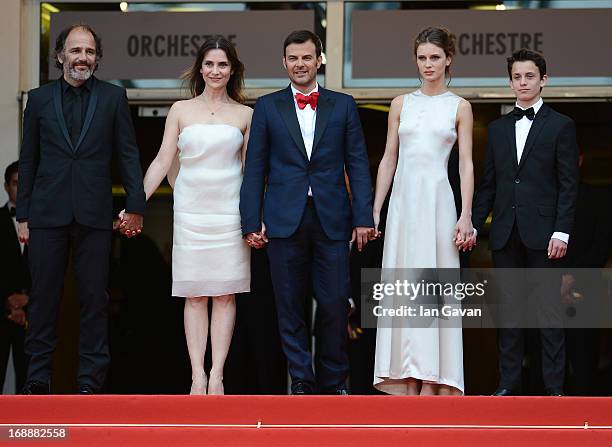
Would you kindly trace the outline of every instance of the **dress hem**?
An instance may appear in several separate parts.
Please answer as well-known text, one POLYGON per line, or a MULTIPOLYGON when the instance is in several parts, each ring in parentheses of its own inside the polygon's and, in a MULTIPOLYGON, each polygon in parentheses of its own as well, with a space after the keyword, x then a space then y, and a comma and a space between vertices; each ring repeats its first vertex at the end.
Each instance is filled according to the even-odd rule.
POLYGON ((423 374, 404 373, 396 377, 394 377, 389 374, 384 375, 382 374, 376 374, 374 380, 374 388, 385 393, 395 395, 406 395, 405 393, 401 393, 389 388, 393 385, 387 383, 385 386, 386 380, 399 380, 411 378, 425 382, 440 385, 450 386, 460 391, 464 396, 464 386, 460 386, 457 382, 445 379, 441 380, 432 380, 423 374))
POLYGON ((212 297, 228 295, 241 293, 245 293, 250 292, 250 280, 248 280, 248 285, 241 284, 234 288, 225 289, 220 291, 218 288, 214 290, 206 289, 200 289, 194 292, 193 289, 190 289, 189 294, 183 291, 172 289, 172 296, 182 298, 205 297, 212 297))

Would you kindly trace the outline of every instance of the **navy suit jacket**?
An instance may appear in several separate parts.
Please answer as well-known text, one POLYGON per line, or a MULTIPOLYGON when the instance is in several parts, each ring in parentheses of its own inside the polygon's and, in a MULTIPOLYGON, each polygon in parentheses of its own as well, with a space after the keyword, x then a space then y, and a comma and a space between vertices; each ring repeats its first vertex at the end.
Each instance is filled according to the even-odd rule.
POLYGON ((350 240, 353 227, 373 227, 371 178, 366 148, 358 113, 354 99, 348 95, 320 88, 313 147, 309 161, 298 122, 290 86, 285 89, 260 97, 256 103, 251 125, 240 202, 243 234, 260 231, 262 219, 266 226, 268 236, 274 238, 288 238, 297 230, 305 209, 309 185, 312 191, 316 212, 325 233, 331 240, 350 240), (352 197, 350 202, 345 182, 345 169, 348 174, 352 197))
POLYGON ((99 229, 111 229, 113 220, 111 168, 111 158, 115 152, 118 156, 123 184, 127 194, 125 209, 131 213, 144 214, 145 200, 138 149, 125 90, 109 83, 93 78, 93 84, 80 138, 74 146, 71 142, 62 110, 61 83, 57 80, 30 91, 24 117, 23 140, 19 163, 18 190, 16 219, 21 222, 28 221, 29 228, 48 228, 68 225, 74 220, 80 224, 99 229))

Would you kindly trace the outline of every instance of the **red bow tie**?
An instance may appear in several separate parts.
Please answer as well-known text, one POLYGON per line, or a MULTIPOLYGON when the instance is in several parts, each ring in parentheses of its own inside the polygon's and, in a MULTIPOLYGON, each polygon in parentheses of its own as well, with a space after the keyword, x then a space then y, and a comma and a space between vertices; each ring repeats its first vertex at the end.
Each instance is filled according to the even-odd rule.
POLYGON ((301 93, 295 93, 297 104, 300 110, 303 110, 309 103, 313 110, 315 110, 318 102, 319 92, 313 92, 307 96, 301 93))

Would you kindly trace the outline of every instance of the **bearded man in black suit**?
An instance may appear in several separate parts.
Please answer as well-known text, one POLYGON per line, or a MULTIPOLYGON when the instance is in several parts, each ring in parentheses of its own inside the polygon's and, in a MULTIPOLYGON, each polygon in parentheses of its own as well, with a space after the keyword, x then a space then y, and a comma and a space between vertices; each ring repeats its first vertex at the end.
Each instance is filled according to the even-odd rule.
POLYGON ((29 308, 29 326, 26 338, 26 352, 31 356, 24 394, 48 394, 50 390, 52 356, 56 345, 55 329, 62 292, 64 274, 70 250, 72 252, 80 304, 80 326, 78 383, 80 394, 94 394, 102 387, 110 359, 107 338, 107 288, 113 215, 112 198, 111 159, 114 154, 118 157, 124 187, 127 193, 122 232, 129 237, 141 232, 145 201, 139 155, 125 90, 92 76, 102 56, 101 40, 89 26, 81 24, 64 29, 57 37, 55 52, 58 67, 64 72, 60 79, 30 91, 25 112, 23 140, 19 163, 19 179, 17 209, 20 241, 29 244, 29 260, 32 279, 29 308))

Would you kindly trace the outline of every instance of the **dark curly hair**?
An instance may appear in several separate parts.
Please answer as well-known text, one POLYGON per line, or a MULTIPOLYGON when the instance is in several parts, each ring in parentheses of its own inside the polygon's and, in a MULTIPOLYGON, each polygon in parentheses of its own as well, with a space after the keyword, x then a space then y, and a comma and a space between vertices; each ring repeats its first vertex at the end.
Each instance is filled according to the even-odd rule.
POLYGON ((539 71, 541 79, 547 73, 546 62, 542 54, 536 51, 524 48, 514 52, 511 56, 507 58, 507 64, 508 74, 511 79, 512 77, 512 68, 515 62, 519 62, 532 61, 537 67, 539 71))
POLYGON ((63 54, 65 48, 65 44, 68 36, 74 29, 82 29, 92 34, 96 47, 96 64, 95 69, 97 69, 99 61, 102 59, 103 53, 101 38, 95 32, 92 27, 86 24, 81 23, 79 24, 74 24, 62 30, 57 37, 56 40, 53 57, 55 61, 55 65, 59 70, 63 70, 63 64, 59 61, 58 56, 63 54))

